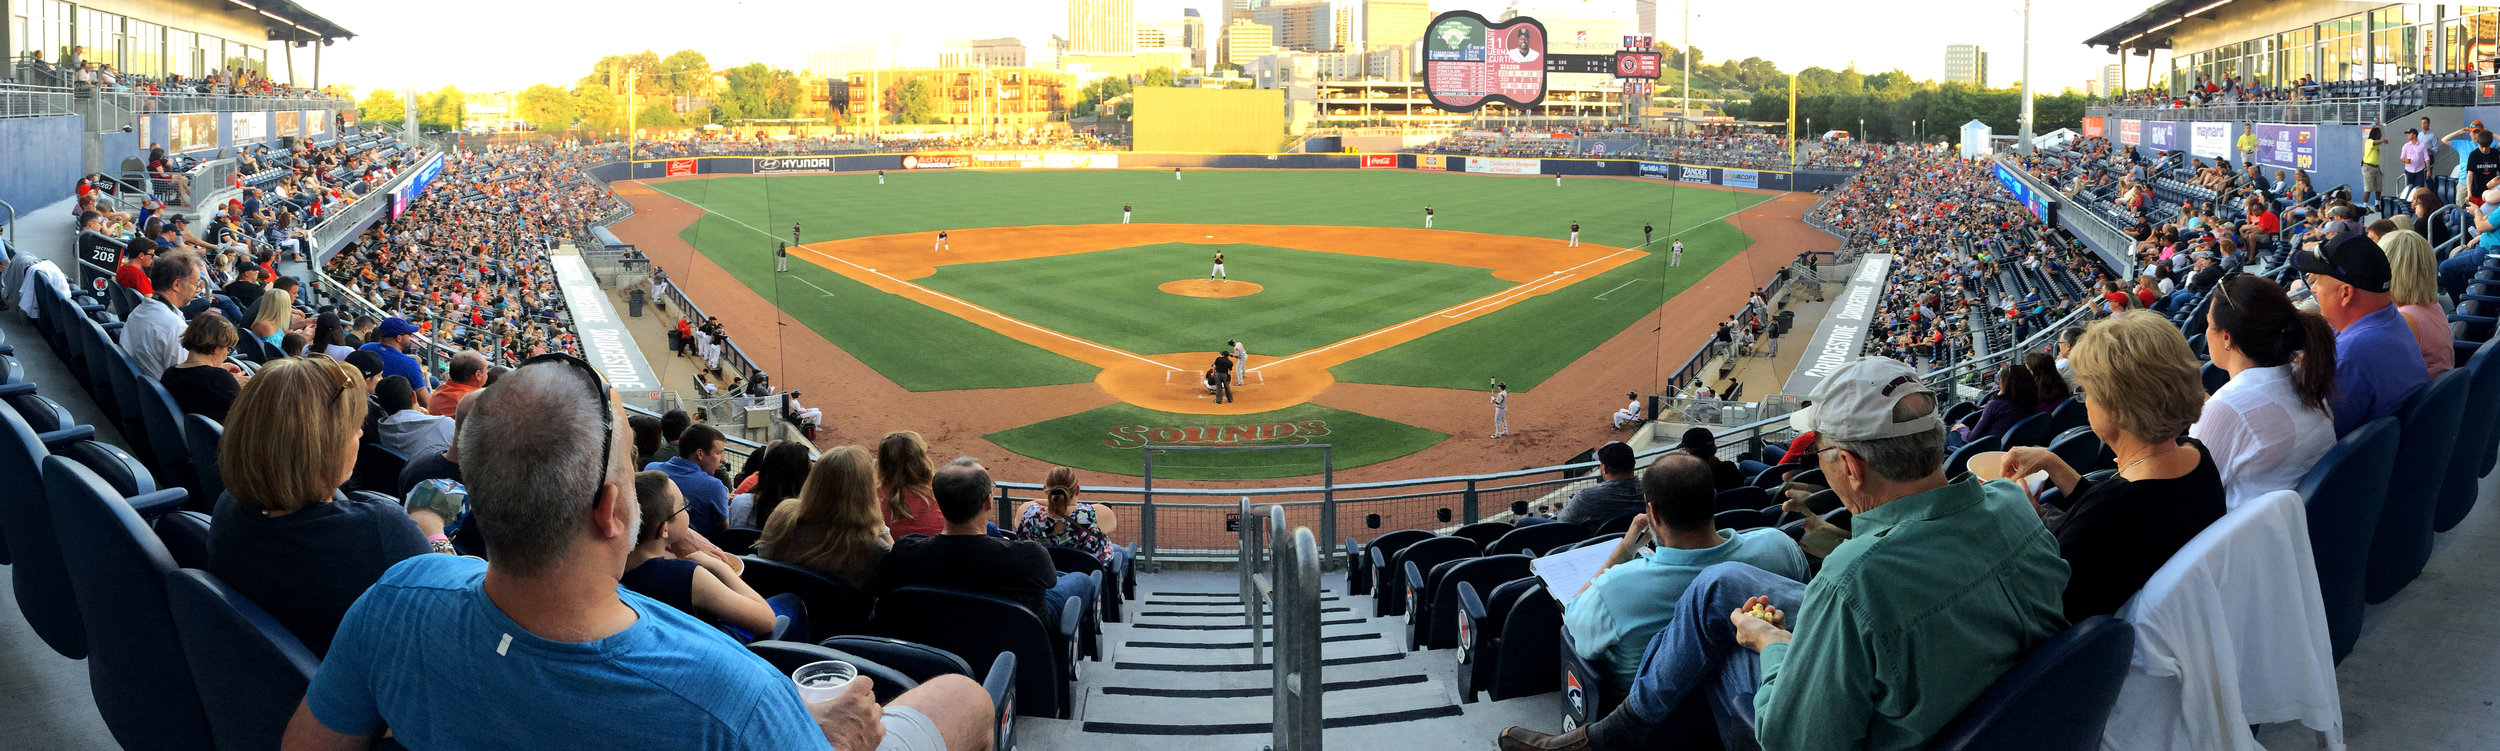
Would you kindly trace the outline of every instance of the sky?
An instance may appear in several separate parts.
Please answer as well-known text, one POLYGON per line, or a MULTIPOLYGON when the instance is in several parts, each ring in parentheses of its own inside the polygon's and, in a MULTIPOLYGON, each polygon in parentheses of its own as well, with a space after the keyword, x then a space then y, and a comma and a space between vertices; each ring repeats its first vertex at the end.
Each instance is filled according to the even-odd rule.
MULTIPOLYGON (((697 49, 719 68, 755 61, 796 69, 807 49, 883 40, 898 34, 927 39, 1015 36, 1034 46, 1066 31, 1066 3, 1053 0, 838 0, 716 0, 706 3, 612 0, 584 13, 581 3, 516 0, 432 0, 416 14, 400 3, 303 0, 306 7, 361 35, 324 51, 322 82, 369 89, 432 89, 451 84, 472 92, 515 89, 542 82, 570 86, 602 55, 651 49, 664 56, 677 49, 697 49)), ((1874 5, 1860 0, 1785 0, 1773 11, 1757 0, 1699 0, 1692 3, 1692 40, 1707 63, 1759 55, 1790 72, 1813 66, 1877 73, 1897 68, 1920 80, 1941 78, 1946 44, 1977 43, 1990 53, 1989 85, 2010 87, 2019 77, 2023 31, 2022 0, 1898 0, 1874 5)), ((2050 92, 2081 86, 2118 58, 2081 45, 2081 40, 2144 10, 2150 0, 2111 2, 2041 2, 2033 26, 2035 87, 2050 92)), ((1218 16, 1215 0, 1134 0, 1141 21, 1176 19, 1193 6, 1209 19, 1218 16)), ((1629 20, 1633 0, 1517 0, 1531 15, 1584 6, 1614 8, 1629 20)), ((1512 0, 1434 1, 1434 11, 1469 10, 1497 17, 1512 0)), ((1680 32, 1678 0, 1660 0, 1659 34, 1671 46, 1680 32)), ((298 50, 296 71, 302 80, 310 79, 309 50, 298 50)), ((2140 76, 2142 57, 2128 63, 2140 76)))

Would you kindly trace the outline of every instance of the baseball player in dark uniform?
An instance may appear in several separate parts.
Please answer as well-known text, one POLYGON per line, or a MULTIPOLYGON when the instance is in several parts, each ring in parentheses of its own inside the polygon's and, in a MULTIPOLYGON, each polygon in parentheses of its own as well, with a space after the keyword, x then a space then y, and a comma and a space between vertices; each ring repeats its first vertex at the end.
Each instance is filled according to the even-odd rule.
POLYGON ((787 272, 788 245, 786 245, 777 243, 776 254, 776 272, 787 272))
POLYGON ((1227 279, 1223 252, 1219 250, 1215 252, 1209 279, 1221 282, 1227 279))
POLYGON ((1569 224, 1569 232, 1568 247, 1577 247, 1579 244, 1578 236, 1580 232, 1580 226, 1576 221, 1569 224))
POLYGON ((1216 388, 1216 403, 1224 403, 1233 399, 1232 388, 1232 377, 1234 366, 1230 351, 1219 351, 1213 364, 1216 388))
POLYGON ((949 236, 947 231, 941 230, 936 235, 934 250, 951 250, 949 243, 949 236))
POLYGON ((1653 227, 1646 222, 1643 227, 1644 239, 1644 246, 1653 242, 1653 227))
POLYGON ((801 231, 799 223, 794 222, 792 232, 792 245, 802 244, 800 241, 800 235, 801 231))

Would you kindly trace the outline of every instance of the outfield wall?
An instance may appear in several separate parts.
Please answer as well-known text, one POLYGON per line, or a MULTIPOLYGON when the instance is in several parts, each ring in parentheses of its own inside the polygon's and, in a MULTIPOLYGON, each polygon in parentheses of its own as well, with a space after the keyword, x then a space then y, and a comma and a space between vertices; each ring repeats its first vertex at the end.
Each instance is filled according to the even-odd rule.
POLYGON ((837 173, 966 169, 1360 169, 1399 169, 1487 174, 1640 177, 1697 185, 1811 192, 1846 182, 1854 173, 1839 172, 1751 170, 1656 161, 1567 158, 1532 159, 1420 154, 1287 153, 1283 154, 1219 154, 1172 152, 936 152, 780 157, 705 156, 603 164, 593 168, 594 175, 609 181, 693 175, 837 173))

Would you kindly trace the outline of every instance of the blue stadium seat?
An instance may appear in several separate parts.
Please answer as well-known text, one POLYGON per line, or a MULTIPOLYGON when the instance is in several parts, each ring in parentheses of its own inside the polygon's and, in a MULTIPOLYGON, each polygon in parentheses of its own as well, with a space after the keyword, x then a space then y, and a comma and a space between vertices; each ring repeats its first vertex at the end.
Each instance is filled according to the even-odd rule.
POLYGON ((1542 555, 1555 547, 1586 539, 1590 534, 1579 525, 1555 521, 1547 523, 1517 527, 1486 547, 1486 554, 1524 554, 1533 557, 1542 555))
POLYGON ((2045 413, 2031 415, 2020 420, 2003 435, 2002 444, 2008 447, 2044 445, 2053 434, 2050 432, 2053 416, 2045 413))
POLYGON ((2204 389, 2209 395, 2217 391, 2230 380, 2230 376, 2227 371, 2211 363, 2207 362, 2201 366, 2200 371, 2204 389))
POLYGON ((180 486, 192 491, 191 506, 196 510, 209 510, 217 498, 212 495, 206 495, 200 486, 190 458, 183 418, 185 414, 159 382, 150 378, 133 378, 144 436, 125 436, 130 440, 145 440, 157 459, 150 466, 159 480, 169 486, 180 486))
MULTIPOLYGON (((967 657, 974 670, 987 674, 997 654, 1014 653, 1016 664, 1016 693, 1021 699, 1017 715, 1067 719, 1072 715, 1074 702, 1069 685, 1073 679, 1072 642, 1054 636, 1055 630, 1022 606, 1000 597, 938 588, 913 586, 899 588, 881 598, 870 626, 870 633, 905 638, 962 656, 990 656, 989 660, 967 657)), ((1061 627, 1073 632, 1073 621, 1063 623, 1061 627)), ((1076 614, 1072 608, 1063 618, 1073 618, 1076 614)))
POLYGON ((1997 436, 1980 436, 1952 452, 1943 468, 1948 477, 1957 476, 1967 471, 1967 465, 1969 458, 1980 454, 2004 449, 1997 436))
POLYGON ((754 556, 745 556, 741 578, 760 595, 768 598, 779 594, 797 594, 805 606, 806 628, 789 636, 796 640, 816 640, 831 636, 863 633, 869 618, 872 601, 849 583, 804 567, 754 556))
POLYGON ((1735 510, 1756 510, 1777 503, 1769 491, 1763 488, 1748 485, 1719 491, 1714 500, 1714 513, 1735 510))
POLYGON ((778 640, 760 640, 747 644, 748 650, 785 676, 791 675, 799 668, 812 663, 829 660, 838 660, 852 664, 862 676, 872 680, 875 699, 881 704, 891 701, 920 684, 922 679, 874 660, 839 649, 801 642, 778 640))
POLYGON ((1752 486, 1767 489, 1775 488, 1785 481, 1785 477, 1789 473, 1806 469, 1810 465, 1801 462, 1779 464, 1768 468, 1758 473, 1747 483, 1752 486))
POLYGON ((1409 610, 1420 599, 1429 596, 1428 583, 1417 580, 1439 564, 1447 561, 1477 557, 1483 552, 1473 540, 1450 537, 1435 537, 1411 545, 1399 551, 1387 570, 1396 574, 1392 579, 1376 582, 1375 598, 1388 594, 1389 610, 1379 615, 1405 615, 1410 625, 1415 616, 1422 615, 1409 610))
POLYGON ((215 501, 224 494, 221 471, 218 465, 223 427, 216 421, 200 415, 185 415, 183 419, 183 439, 192 464, 196 486, 192 489, 196 497, 205 496, 212 507, 215 501))
POLYGON ((1487 592, 1507 582, 1532 577, 1529 567, 1530 558, 1524 555, 1493 555, 1444 563, 1427 575, 1431 598, 1422 604, 1428 617, 1416 617, 1409 649, 1445 649, 1457 646, 1457 632, 1462 608, 1455 592, 1459 583, 1470 583, 1487 592))
POLYGON ((2074 428, 2088 426, 2088 411, 2081 397, 2068 397, 2051 410, 2050 435, 2058 435, 2074 428))
POLYGON ((1480 547, 1488 546, 1513 529, 1512 523, 1501 521, 1487 521, 1465 525, 1451 532, 1450 536, 1474 540, 1480 547))
POLYGON ((1758 509, 1735 509, 1716 513, 1713 522, 1715 528, 1741 531, 1766 527, 1776 526, 1776 518, 1758 509))
POLYGON ((194 685, 198 691, 216 747, 228 749, 276 748, 320 661, 275 618, 207 572, 185 568, 167 574, 169 605, 194 685))
POLYGON ((2397 413, 2401 441, 2394 462, 2401 466, 2392 473, 2371 549, 2365 591, 2368 603, 2384 603, 2420 574, 2431 552, 2433 517, 2466 402, 2469 372, 2453 369, 2432 380, 2428 386, 2418 390, 2397 413))
POLYGON ((2087 425, 2069 429, 2050 442, 2047 448, 2080 473, 2086 473, 2110 467, 2113 459, 2105 445, 2087 425))
POLYGON ((175 627, 167 594, 166 576, 178 568, 173 557, 143 520, 138 508, 179 507, 187 494, 177 488, 126 501, 94 473, 66 457, 46 457, 41 474, 87 636, 90 684, 99 712, 116 741, 126 748, 169 749, 212 748, 207 720, 175 627))
MULTIPOLYGON (((1395 580, 1395 575, 1389 567, 1389 562, 1407 546, 1435 537, 1432 533, 1420 530, 1401 530, 1380 536, 1367 545, 1358 545, 1349 538, 1350 568, 1349 578, 1351 594, 1378 594, 1377 590, 1382 582, 1395 580)), ((1392 614, 1384 603, 1376 608, 1375 616, 1392 614)))
POLYGON ((2365 612, 2365 584, 2372 545, 2399 444, 2399 428, 2395 416, 2375 420, 2343 438, 2315 464, 2295 489, 2305 500, 2309 531, 2335 659, 2339 661, 2353 649, 2365 612))
POLYGON ((2100 614, 2077 624, 2045 643, 2003 675, 1926 744, 1927 751, 1975 751, 2018 748, 2034 751, 2091 751, 2100 747, 2102 733, 2119 692, 2135 645, 2134 629, 2128 623, 2100 614))
POLYGON ((2491 351, 2480 351, 2464 363, 2463 369, 2469 372, 2467 401, 2433 521, 2434 531, 2446 532, 2462 522, 2476 503, 2479 481, 2494 454, 2495 423, 2500 421, 2500 364, 2494 364, 2491 351))

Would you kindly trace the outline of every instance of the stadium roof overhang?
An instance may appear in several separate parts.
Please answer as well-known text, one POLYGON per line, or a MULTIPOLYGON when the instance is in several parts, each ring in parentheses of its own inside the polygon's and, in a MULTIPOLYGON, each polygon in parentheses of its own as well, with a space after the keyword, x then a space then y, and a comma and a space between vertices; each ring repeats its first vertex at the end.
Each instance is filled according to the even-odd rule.
POLYGON ((2235 0, 2161 0, 2132 18, 2084 40, 2087 46, 2104 48, 2114 54, 2124 50, 2167 49, 2171 47, 2171 36, 2181 24, 2214 20, 2223 8, 2232 4, 2235 0))
POLYGON ((354 38, 356 34, 290 0, 220 0, 226 11, 234 13, 257 13, 266 23, 267 41, 316 42, 328 43, 334 40, 354 38))

